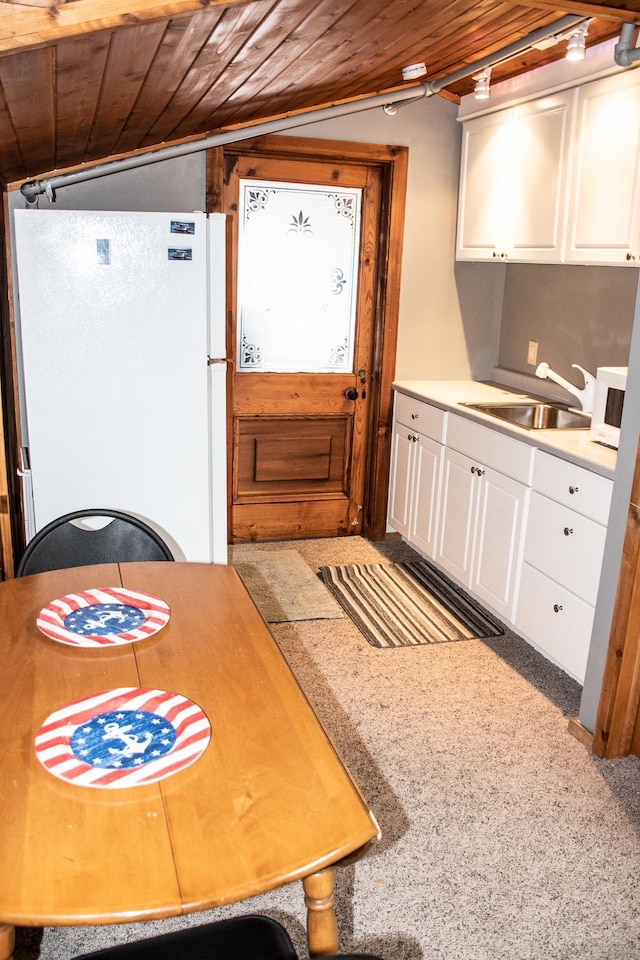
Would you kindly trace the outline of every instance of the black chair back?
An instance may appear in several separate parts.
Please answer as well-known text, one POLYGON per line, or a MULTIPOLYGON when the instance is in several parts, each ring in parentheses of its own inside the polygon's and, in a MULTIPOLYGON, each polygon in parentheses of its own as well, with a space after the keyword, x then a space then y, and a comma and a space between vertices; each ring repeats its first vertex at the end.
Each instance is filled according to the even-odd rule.
POLYGON ((45 571, 100 563, 138 561, 173 561, 174 557, 166 544, 154 530, 141 520, 122 512, 108 509, 97 508, 76 511, 65 515, 47 524, 28 543, 17 567, 16 576, 24 576, 45 571), (97 529, 81 528, 72 521, 88 517, 105 518, 110 521, 97 529))
MULTIPOLYGON (((298 960, 298 955, 286 929, 276 920, 260 915, 247 915, 229 919, 216 921, 199 926, 188 927, 172 932, 83 954, 74 960, 298 960)), ((337 957, 327 957, 323 960, 381 960, 377 956, 366 954, 342 954, 337 957)))

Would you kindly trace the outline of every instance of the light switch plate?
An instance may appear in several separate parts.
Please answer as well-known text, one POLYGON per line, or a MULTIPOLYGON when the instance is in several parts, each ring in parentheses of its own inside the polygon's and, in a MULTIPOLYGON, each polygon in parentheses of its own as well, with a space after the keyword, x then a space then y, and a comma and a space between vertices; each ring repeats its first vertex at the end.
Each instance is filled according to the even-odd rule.
POLYGON ((531 365, 536 365, 537 361, 538 342, 529 340, 528 344, 527 363, 531 365))

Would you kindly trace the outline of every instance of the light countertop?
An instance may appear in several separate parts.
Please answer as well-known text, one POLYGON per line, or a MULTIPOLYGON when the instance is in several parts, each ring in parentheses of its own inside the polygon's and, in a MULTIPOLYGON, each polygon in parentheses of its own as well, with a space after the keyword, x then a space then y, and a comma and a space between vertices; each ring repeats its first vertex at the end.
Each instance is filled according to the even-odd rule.
POLYGON ((617 451, 590 440, 588 429, 554 430, 529 430, 471 409, 461 404, 477 402, 507 400, 541 400, 540 395, 528 395, 500 385, 470 380, 398 380, 393 383, 394 389, 420 400, 424 400, 437 407, 490 427, 499 432, 508 435, 609 478, 613 478, 617 459, 617 451))

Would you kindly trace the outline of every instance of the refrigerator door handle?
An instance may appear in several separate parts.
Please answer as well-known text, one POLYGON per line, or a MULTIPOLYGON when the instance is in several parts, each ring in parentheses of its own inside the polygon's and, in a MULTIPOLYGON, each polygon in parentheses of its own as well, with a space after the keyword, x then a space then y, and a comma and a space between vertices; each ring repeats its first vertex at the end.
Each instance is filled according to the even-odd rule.
POLYGON ((33 489, 32 475, 30 467, 29 448, 22 447, 19 451, 20 466, 16 470, 17 475, 21 478, 23 508, 24 516, 24 529, 26 542, 30 541, 36 533, 35 512, 33 489))

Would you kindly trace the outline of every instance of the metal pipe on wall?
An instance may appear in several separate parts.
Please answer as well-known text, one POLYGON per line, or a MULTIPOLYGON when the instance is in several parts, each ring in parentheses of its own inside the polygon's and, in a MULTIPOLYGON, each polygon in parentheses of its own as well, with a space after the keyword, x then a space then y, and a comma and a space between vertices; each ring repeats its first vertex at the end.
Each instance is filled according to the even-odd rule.
POLYGON ((492 55, 465 67, 446 77, 390 94, 381 94, 359 100, 317 109, 294 116, 284 117, 238 129, 225 131, 197 140, 171 146, 44 179, 26 182, 19 188, 26 200, 34 203, 39 195, 45 194, 53 201, 58 188, 209 149, 218 146, 292 129, 310 123, 323 121, 377 107, 390 108, 399 103, 433 96, 450 84, 472 75, 480 70, 510 58, 532 48, 535 43, 568 29, 584 20, 585 16, 566 16, 552 24, 538 30, 492 55))
POLYGON ((626 23, 622 26, 619 40, 614 49, 614 60, 619 66, 627 67, 640 60, 640 49, 631 47, 631 41, 634 33, 637 28, 635 24, 626 23))
MULTIPOLYGON (((23 184, 20 189, 27 200, 45 193, 52 199, 54 191, 61 187, 117 173, 153 163, 187 155, 230 143, 238 142, 304 125, 350 114, 378 106, 383 107, 389 100, 388 93, 369 98, 310 111, 303 114, 266 121, 247 127, 221 132, 196 141, 192 141, 133 156, 41 180, 31 181, 23 184)), ((415 87, 397 94, 398 99, 408 99, 420 96, 415 87)))

